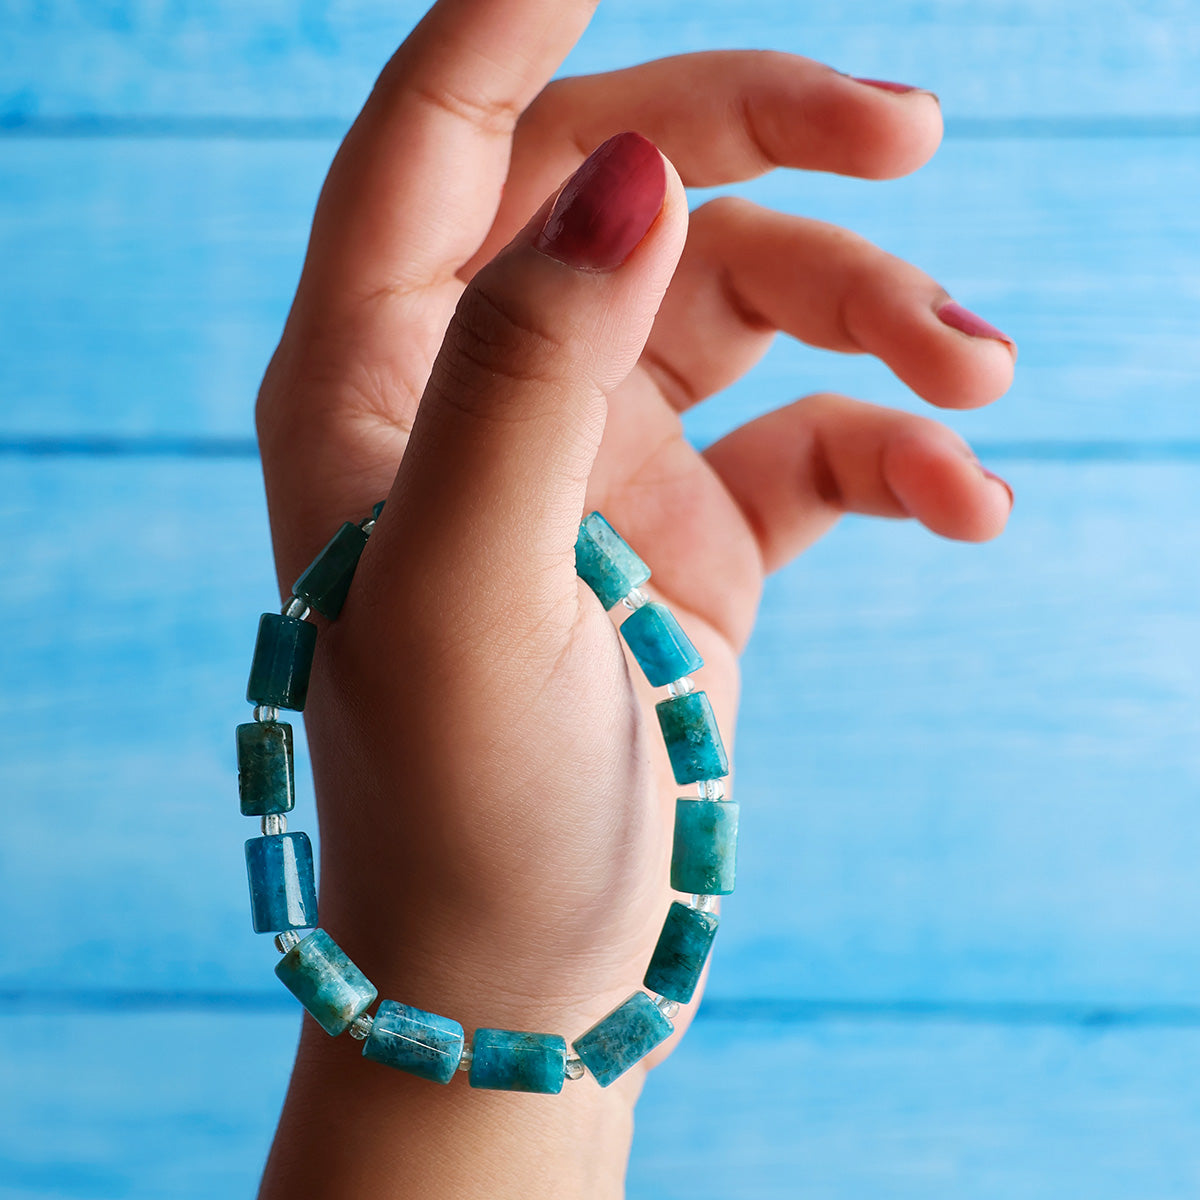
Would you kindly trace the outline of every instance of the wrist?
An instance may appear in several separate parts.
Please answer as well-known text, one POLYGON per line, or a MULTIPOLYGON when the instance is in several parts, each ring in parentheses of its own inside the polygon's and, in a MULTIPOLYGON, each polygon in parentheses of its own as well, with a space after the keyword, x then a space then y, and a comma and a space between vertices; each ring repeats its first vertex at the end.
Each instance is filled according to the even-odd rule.
POLYGON ((331 1039, 306 1018, 289 1091, 260 1192, 260 1200, 308 1195, 328 1200, 344 1196, 360 1200, 430 1194, 448 1200, 488 1196, 489 1200, 575 1200, 614 1200, 622 1195, 633 1126, 633 1108, 645 1073, 639 1069, 605 1090, 589 1078, 568 1082, 558 1097, 490 1092, 469 1088, 464 1073, 440 1087, 363 1060, 357 1043, 348 1038, 331 1039))

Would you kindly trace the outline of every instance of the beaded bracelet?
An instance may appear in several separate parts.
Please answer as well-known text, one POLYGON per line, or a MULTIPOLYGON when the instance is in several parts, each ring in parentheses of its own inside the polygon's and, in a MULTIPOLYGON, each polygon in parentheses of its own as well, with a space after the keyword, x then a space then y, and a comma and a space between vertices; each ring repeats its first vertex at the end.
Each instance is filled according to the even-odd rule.
POLYGON ((281 612, 262 614, 246 693, 255 719, 236 728, 241 813, 261 817, 262 835, 244 843, 254 931, 274 933, 281 956, 274 973, 331 1036, 349 1030, 367 1058, 435 1082, 448 1083, 457 1071, 468 1071, 471 1087, 555 1094, 587 1071, 605 1088, 671 1035, 678 1007, 691 1001, 719 925, 713 898, 734 891, 738 804, 724 797, 728 762, 709 700, 689 676, 703 661, 669 610, 640 591, 651 571, 597 511, 583 520, 576 544, 576 571, 610 612, 619 602, 630 612, 618 628, 651 685, 668 689, 656 710, 676 783, 697 785, 698 796, 677 799, 670 887, 691 897, 686 904, 673 901, 640 989, 568 1046, 561 1035, 479 1028, 469 1044, 459 1022, 386 999, 372 1018, 367 1011, 379 995, 376 988, 318 924, 312 844, 304 832, 288 832, 286 814, 295 805, 292 726, 278 720, 279 709, 303 710, 318 628, 306 619, 313 609, 333 621, 341 610, 361 554, 384 506, 381 501, 361 524, 345 523, 298 580, 281 612), (296 929, 314 930, 301 939, 296 929))

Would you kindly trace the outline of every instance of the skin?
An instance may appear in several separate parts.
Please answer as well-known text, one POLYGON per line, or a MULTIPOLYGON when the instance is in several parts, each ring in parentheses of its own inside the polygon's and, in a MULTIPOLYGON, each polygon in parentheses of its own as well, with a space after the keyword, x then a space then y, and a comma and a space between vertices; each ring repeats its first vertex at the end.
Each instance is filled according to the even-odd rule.
MULTIPOLYGON (((1012 381, 1012 344, 951 329, 935 316, 948 295, 922 272, 839 228, 720 199, 688 216, 683 186, 729 183, 781 166, 885 179, 915 170, 937 149, 942 119, 934 96, 874 88, 794 55, 736 52, 667 59, 613 74, 547 83, 593 12, 587 0, 441 0, 394 56, 338 153, 322 193, 294 306, 259 395, 258 422, 279 579, 285 590, 342 521, 361 519, 379 497, 388 499, 337 625, 322 624, 307 716, 321 827, 321 923, 387 997, 482 1026, 579 1034, 638 987, 672 895, 666 885, 675 795, 652 710, 655 695, 625 656, 612 619, 575 575, 573 545, 582 514, 599 508, 654 569, 650 595, 670 605, 706 660, 700 676, 732 751, 739 657, 754 622, 763 580, 851 512, 920 520, 938 535, 976 542, 1000 533, 1012 505, 1009 488, 981 468, 958 436, 934 421, 827 394, 797 401, 741 427, 700 455, 682 437, 679 413, 737 379, 761 357, 778 329, 815 346, 876 355, 933 405, 968 409, 998 398, 1012 381), (593 147, 626 128, 652 139, 667 159, 668 189, 659 219, 625 262, 610 272, 572 270, 532 246, 557 190, 593 147)), ((619 1197, 644 1073, 669 1053, 674 1040, 607 1090, 585 1078, 553 1098, 472 1091, 461 1076, 443 1088, 362 1060, 357 1041, 329 1038, 306 1017, 290 1089, 260 1191, 261 1197, 619 1197)), ((675 1021, 682 1035, 696 1002, 675 1021)))

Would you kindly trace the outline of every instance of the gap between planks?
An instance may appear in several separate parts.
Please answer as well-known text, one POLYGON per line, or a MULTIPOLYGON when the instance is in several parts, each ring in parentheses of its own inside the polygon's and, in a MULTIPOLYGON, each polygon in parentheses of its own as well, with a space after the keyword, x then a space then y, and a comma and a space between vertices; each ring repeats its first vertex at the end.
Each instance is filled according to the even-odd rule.
MULTIPOLYGON (((344 137, 353 116, 269 117, 226 115, 168 116, 140 115, 118 116, 84 114, 57 116, 10 114, 0 116, 0 138, 37 140, 108 139, 189 140, 277 140, 322 141, 344 137)), ((944 137, 965 140, 1001 140, 1187 138, 1200 137, 1200 114, 1129 115, 1120 113, 1071 116, 949 117, 945 118, 944 137)))
MULTIPOLYGON (((1200 1005, 1178 1004, 1119 1005, 1106 1004, 897 1000, 867 1001, 811 998, 716 998, 704 1001, 695 1018, 702 1021, 794 1025, 829 1022, 955 1024, 1103 1029, 1122 1028, 1200 1028, 1200 1005)), ((215 1012, 299 1012, 290 997, 266 991, 224 991, 129 989, 48 990, 39 988, 0 989, 0 1013, 6 1016, 51 1013, 215 1012)))
MULTIPOLYGON (((31 458, 140 458, 257 459, 258 446, 252 438, 218 437, 51 435, 0 437, 0 456, 31 458)), ((1200 461, 1200 440, 1176 439, 1135 440, 976 440, 973 444, 979 456, 996 461, 1023 462, 1120 462, 1139 463, 1200 461)))

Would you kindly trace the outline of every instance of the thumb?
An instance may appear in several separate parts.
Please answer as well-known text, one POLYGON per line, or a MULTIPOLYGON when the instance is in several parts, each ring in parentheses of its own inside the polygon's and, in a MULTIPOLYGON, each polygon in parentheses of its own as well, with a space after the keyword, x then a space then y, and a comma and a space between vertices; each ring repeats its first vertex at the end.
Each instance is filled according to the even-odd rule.
POLYGON ((634 133, 623 133, 601 144, 506 249, 477 273, 461 298, 429 378, 391 495, 376 567, 382 577, 398 571, 409 584, 416 569, 445 595, 469 596, 477 618, 481 604, 510 623, 516 608, 534 623, 576 592, 573 550, 588 482, 605 423, 607 395, 628 376, 639 358, 683 247, 687 224, 686 197, 676 172, 649 141, 634 133))

